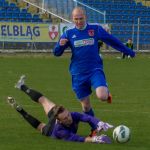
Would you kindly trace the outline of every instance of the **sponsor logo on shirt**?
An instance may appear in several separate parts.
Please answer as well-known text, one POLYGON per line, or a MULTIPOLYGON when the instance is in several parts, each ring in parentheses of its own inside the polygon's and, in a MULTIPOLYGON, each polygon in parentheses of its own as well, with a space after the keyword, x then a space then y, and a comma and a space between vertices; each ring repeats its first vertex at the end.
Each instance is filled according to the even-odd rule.
POLYGON ((77 47, 86 46, 90 45, 94 45, 94 39, 93 38, 90 38, 86 39, 78 40, 74 41, 74 46, 77 47))

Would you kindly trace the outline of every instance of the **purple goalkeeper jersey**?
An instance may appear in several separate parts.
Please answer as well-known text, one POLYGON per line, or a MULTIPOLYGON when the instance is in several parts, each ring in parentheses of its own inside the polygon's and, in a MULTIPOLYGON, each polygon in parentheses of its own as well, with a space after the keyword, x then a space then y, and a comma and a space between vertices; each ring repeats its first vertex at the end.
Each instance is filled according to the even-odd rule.
POLYGON ((86 122, 90 125, 93 130, 95 130, 97 128, 97 124, 100 120, 94 117, 90 116, 86 114, 82 114, 77 112, 71 112, 72 120, 73 118, 73 123, 68 127, 67 127, 63 125, 58 122, 56 123, 51 136, 58 139, 61 139, 69 141, 83 142, 85 141, 85 137, 80 136, 76 134, 78 129, 78 126, 79 122, 86 122))

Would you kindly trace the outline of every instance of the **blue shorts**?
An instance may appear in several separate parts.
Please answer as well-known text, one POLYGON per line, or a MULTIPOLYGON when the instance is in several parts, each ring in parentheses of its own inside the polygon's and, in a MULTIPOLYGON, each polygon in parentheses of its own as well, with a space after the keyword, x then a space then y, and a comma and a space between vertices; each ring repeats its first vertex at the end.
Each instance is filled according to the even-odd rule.
POLYGON ((92 93, 92 88, 91 90, 92 86, 95 90, 98 87, 103 86, 107 87, 107 85, 105 75, 103 71, 101 70, 95 70, 93 71, 88 73, 84 73, 76 75, 72 75, 72 87, 74 91, 75 92, 78 99, 81 99, 88 96, 92 93))

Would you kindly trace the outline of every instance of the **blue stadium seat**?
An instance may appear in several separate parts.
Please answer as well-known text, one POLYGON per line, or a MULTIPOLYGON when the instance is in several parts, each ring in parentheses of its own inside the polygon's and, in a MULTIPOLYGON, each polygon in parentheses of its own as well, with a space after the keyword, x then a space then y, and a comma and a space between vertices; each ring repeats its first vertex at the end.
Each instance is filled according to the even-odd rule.
POLYGON ((0 13, 0 22, 3 18, 3 14, 0 13))
POLYGON ((12 13, 6 13, 6 14, 5 18, 8 19, 12 19, 12 13))
POLYGON ((12 13, 12 19, 17 20, 19 17, 19 13, 12 13))
POLYGON ((39 19, 39 15, 33 15, 34 20, 35 19, 39 19))
POLYGON ((3 7, 8 8, 9 7, 9 3, 8 2, 4 2, 3 5, 3 7))
POLYGON ((0 8, 3 7, 4 3, 2 2, 0 2, 0 8))
MULTIPOLYGON (((15 3, 11 2, 10 2, 7 0, 0 0, 0 21, 4 21, 9 22, 9 21, 18 22, 43 22, 43 21, 40 17, 39 19, 39 15, 33 15, 32 17, 32 14, 27 12, 29 11, 28 10, 24 8, 22 9, 18 7, 15 3)), ((60 12, 64 11, 64 9, 62 6, 62 10, 61 8, 60 12)))
POLYGON ((41 18, 39 18, 39 15, 34 15, 32 19, 32 22, 43 22, 41 18))
POLYGON ((7 8, 6 12, 9 13, 13 13, 13 9, 9 7, 10 8, 7 8))
POLYGON ((10 3, 9 7, 14 8, 16 8, 16 4, 14 3, 10 3))
POLYGON ((6 13, 7 9, 3 8, 1 9, 1 13, 6 13))
POLYGON ((25 22, 32 22, 32 17, 31 13, 27 13, 26 15, 25 22))
POLYGON ((22 13, 26 14, 27 13, 27 9, 22 9, 21 12, 22 13))
POLYGON ((5 13, 0 13, 0 20, 4 20, 6 15, 5 13))
POLYGON ((26 14, 22 13, 19 14, 19 19, 25 19, 26 18, 26 14))
POLYGON ((13 13, 18 13, 19 14, 20 13, 20 9, 17 7, 13 9, 13 13))
POLYGON ((27 13, 26 15, 26 19, 32 19, 32 17, 31 13, 27 13))

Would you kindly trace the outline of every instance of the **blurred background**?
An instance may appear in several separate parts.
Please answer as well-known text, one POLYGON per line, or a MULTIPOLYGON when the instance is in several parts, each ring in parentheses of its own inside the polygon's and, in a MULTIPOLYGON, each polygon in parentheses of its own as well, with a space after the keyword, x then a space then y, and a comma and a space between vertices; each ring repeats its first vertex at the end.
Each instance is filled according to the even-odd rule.
MULTIPOLYGON (((87 13, 89 23, 99 23, 109 32, 115 36, 119 39, 125 44, 129 38, 133 40, 134 46, 134 50, 142 52, 150 52, 150 0, 0 0, 0 51, 3 52, 19 51, 20 52, 24 51, 45 52, 51 51, 59 37, 70 25, 71 21, 71 13, 72 9, 76 6, 80 6, 84 7, 87 13)), ((103 51, 113 51, 111 48, 104 45, 103 51)))

